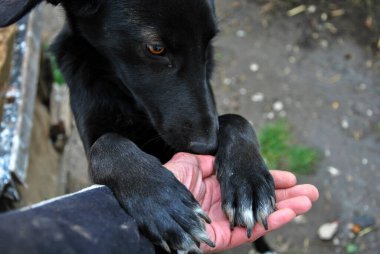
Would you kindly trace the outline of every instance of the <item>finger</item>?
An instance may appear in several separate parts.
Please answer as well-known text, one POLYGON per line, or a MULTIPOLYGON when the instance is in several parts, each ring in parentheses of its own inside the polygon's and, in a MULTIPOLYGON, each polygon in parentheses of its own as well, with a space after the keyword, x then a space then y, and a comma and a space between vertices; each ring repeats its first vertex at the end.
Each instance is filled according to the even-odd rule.
POLYGON ((231 244, 232 246, 236 246, 240 245, 244 243, 251 242, 262 236, 270 231, 275 230, 283 226, 293 220, 296 216, 293 210, 287 208, 283 208, 285 209, 280 209, 273 213, 268 217, 268 224, 269 228, 267 232, 261 224, 258 224, 254 227, 251 238, 247 239, 246 228, 235 228, 233 232, 232 231, 231 244))
POLYGON ((215 157, 207 155, 196 155, 196 157, 198 161, 199 168, 201 169, 203 178, 206 178, 210 176, 214 173, 214 167, 215 157))
POLYGON ((317 201, 319 197, 319 193, 317 188, 314 186, 309 184, 306 184, 302 185, 297 185, 293 187, 286 189, 281 189, 274 191, 276 192, 276 196, 277 202, 289 199, 300 196, 305 196, 307 197, 313 202, 317 201))
POLYGON ((290 172, 277 170, 270 170, 270 172, 272 175, 274 179, 275 184, 275 188, 278 189, 289 188, 296 185, 297 181, 296 176, 290 172))
POLYGON ((304 196, 299 196, 301 197, 297 197, 285 200, 277 203, 276 207, 278 208, 276 209, 283 209, 287 208, 291 209, 298 215, 305 213, 310 210, 312 206, 312 202, 311 201, 308 197, 304 196))

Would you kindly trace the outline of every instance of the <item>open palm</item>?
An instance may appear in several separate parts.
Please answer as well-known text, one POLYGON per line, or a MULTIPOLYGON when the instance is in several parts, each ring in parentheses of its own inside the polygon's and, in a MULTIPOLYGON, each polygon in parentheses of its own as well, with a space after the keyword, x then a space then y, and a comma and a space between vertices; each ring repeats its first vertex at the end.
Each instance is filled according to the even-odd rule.
POLYGON ((202 244, 201 249, 206 252, 217 252, 235 247, 247 242, 252 242, 270 231, 277 229, 291 221, 298 215, 305 213, 311 209, 312 203, 318 199, 318 190, 312 185, 297 185, 295 175, 285 171, 272 170, 271 173, 275 182, 277 204, 276 205, 277 211, 270 215, 268 219, 269 231, 265 230, 262 225, 258 224, 253 228, 252 235, 248 240, 246 229, 237 227, 231 232, 229 222, 222 209, 221 200, 220 185, 214 174, 214 157, 203 155, 195 155, 184 153, 178 153, 164 166, 170 170, 192 193, 213 222, 205 226, 209 237, 216 245, 216 248, 210 248, 209 246, 202 244))

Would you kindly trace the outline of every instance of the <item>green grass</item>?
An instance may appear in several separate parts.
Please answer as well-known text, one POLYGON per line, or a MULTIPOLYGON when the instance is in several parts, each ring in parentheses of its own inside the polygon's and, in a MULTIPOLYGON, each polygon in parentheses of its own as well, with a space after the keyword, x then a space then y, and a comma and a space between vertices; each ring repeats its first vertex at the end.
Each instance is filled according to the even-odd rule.
POLYGON ((48 44, 44 44, 43 47, 44 50, 46 55, 49 59, 50 61, 52 72, 54 82, 60 85, 62 85, 66 84, 66 83, 60 70, 58 66, 58 64, 54 55, 49 51, 49 47, 48 44))
POLYGON ((318 154, 316 150, 296 143, 290 126, 286 121, 278 121, 266 125, 259 134, 259 139, 261 146, 261 151, 270 169, 286 169, 298 174, 309 174, 313 172, 315 168, 314 167, 318 158, 318 154))
POLYGON ((58 66, 57 62, 55 58, 52 54, 49 54, 50 59, 51 63, 52 71, 54 82, 60 85, 62 85, 66 83, 60 70, 58 66))

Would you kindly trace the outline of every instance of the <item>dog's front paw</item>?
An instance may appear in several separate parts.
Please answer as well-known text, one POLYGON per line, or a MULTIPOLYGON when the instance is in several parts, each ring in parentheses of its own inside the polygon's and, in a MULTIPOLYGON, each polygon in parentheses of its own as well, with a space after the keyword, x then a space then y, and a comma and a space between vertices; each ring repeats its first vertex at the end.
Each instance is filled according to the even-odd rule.
POLYGON ((203 242, 212 247, 215 247, 214 243, 208 238, 205 228, 204 221, 210 223, 210 220, 205 212, 201 208, 190 192, 181 183, 176 180, 172 174, 167 174, 167 179, 159 179, 155 178, 143 179, 136 179, 127 186, 120 188, 116 188, 116 194, 122 206, 136 221, 141 232, 156 245, 159 245, 168 252, 172 250, 180 250, 188 252, 202 253, 199 248, 199 244, 203 242))
POLYGON ((270 173, 261 159, 239 156, 240 157, 230 156, 222 158, 217 157, 216 166, 218 178, 221 186, 222 202, 223 209, 229 220, 232 229, 236 226, 247 227, 247 236, 251 237, 253 226, 258 222, 262 223, 265 229, 268 229, 267 217, 275 210, 275 199, 274 182, 270 173))

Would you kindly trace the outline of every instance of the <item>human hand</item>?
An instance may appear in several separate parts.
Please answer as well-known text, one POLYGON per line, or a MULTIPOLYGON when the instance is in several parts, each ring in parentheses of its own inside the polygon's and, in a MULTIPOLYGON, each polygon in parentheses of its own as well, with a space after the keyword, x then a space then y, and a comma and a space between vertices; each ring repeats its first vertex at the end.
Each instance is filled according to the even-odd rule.
POLYGON ((277 210, 268 217, 268 224, 269 228, 267 232, 261 224, 257 224, 253 229, 251 238, 247 238, 246 228, 241 228, 237 227, 231 232, 229 222, 222 209, 221 200, 220 185, 214 174, 214 157, 205 155, 195 155, 184 153, 178 153, 167 163, 164 166, 170 170, 176 177, 181 182, 190 190, 203 209, 209 216, 213 223, 205 225, 209 237, 216 245, 215 249, 201 243, 202 252, 217 252, 235 247, 248 242, 252 242, 269 232, 278 229, 291 221, 298 215, 305 213, 311 209, 312 203, 318 199, 318 190, 312 185, 307 184, 301 185, 296 184, 296 177, 290 172, 274 170, 270 171, 275 181, 276 195, 276 206, 277 210))

